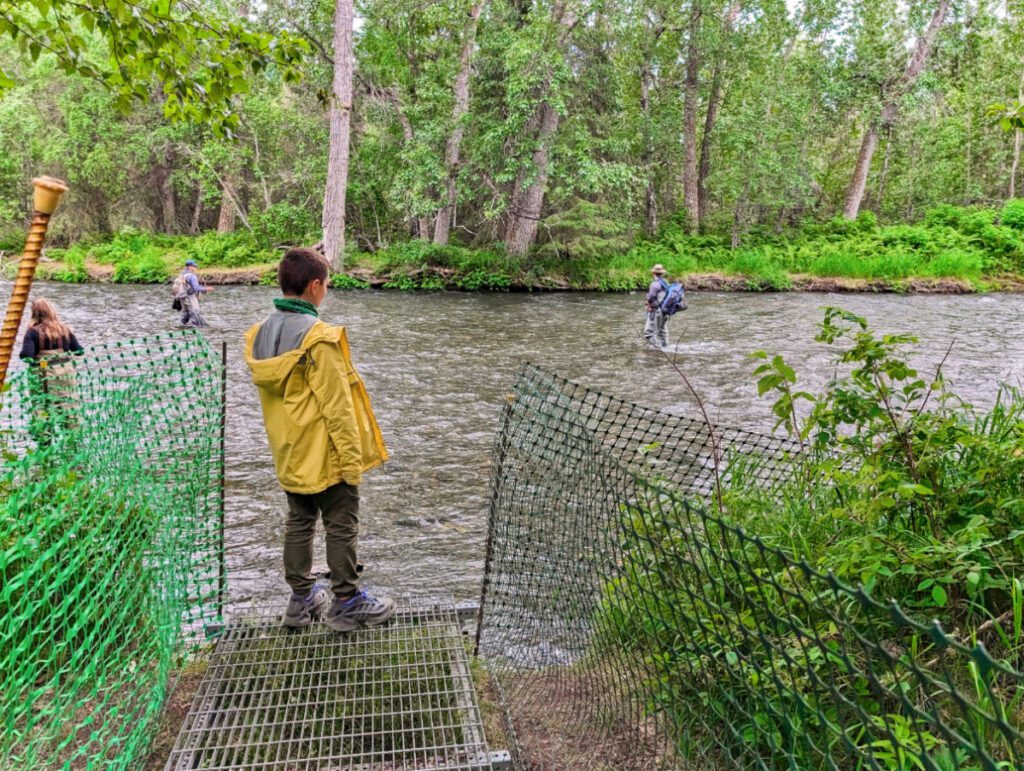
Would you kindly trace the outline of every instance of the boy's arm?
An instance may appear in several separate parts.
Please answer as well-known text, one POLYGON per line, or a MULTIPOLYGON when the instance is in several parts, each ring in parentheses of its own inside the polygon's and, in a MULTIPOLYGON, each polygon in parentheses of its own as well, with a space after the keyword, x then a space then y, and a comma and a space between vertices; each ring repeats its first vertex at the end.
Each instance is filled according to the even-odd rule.
POLYGON ((340 456, 343 480, 353 486, 360 484, 362 469, 362 451, 356 412, 340 346, 336 343, 321 342, 314 345, 309 352, 311 361, 307 373, 307 378, 326 423, 331 440, 340 456))

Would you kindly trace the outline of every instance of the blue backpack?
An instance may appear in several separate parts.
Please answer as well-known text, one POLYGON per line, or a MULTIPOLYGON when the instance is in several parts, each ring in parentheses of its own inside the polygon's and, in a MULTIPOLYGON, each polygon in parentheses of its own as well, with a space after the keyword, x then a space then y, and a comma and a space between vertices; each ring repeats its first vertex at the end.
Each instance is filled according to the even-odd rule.
POLYGON ((664 279, 660 279, 662 286, 665 291, 665 295, 660 305, 660 309, 665 316, 671 316, 678 312, 687 308, 684 298, 685 291, 681 283, 668 284, 664 279))

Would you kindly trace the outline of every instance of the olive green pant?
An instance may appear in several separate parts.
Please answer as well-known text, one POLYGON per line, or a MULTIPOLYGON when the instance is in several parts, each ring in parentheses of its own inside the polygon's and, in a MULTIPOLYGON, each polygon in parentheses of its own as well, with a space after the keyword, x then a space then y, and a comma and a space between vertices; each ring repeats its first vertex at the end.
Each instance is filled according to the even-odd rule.
POLYGON ((356 551, 357 547, 359 498, 358 487, 341 482, 321 492, 313 494, 286 493, 289 510, 285 526, 284 547, 285 579, 295 594, 307 595, 316 581, 311 574, 315 528, 318 513, 322 516, 326 537, 326 556, 331 575, 331 587, 335 596, 349 596, 356 591, 357 568, 356 551))

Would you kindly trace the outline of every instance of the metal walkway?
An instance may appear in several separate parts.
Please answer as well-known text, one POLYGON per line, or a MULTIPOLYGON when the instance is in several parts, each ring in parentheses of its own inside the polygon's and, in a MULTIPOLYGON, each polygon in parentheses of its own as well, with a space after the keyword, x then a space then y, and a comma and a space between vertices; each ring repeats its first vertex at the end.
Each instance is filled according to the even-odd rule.
POLYGON ((296 771, 461 769, 474 771, 492 768, 455 606, 450 597, 399 598, 395 619, 385 627, 338 636, 318 623, 300 632, 280 627, 280 611, 258 613, 231 620, 216 643, 210 662, 167 764, 166 771, 182 771, 186 769, 296 771))

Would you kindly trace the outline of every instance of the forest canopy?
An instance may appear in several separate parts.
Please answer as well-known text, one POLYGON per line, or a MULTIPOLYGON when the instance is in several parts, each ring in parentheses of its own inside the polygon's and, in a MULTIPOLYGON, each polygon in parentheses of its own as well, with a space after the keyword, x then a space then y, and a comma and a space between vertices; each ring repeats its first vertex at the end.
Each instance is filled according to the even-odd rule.
POLYGON ((280 240, 318 239, 327 220, 342 220, 346 249, 372 252, 414 239, 521 255, 552 252, 564 258, 618 254, 671 228, 683 234, 713 234, 739 245, 753 232, 777 233, 869 211, 881 222, 916 222, 937 205, 1000 207, 1022 189, 1020 105, 1024 98, 1024 2, 1020 0, 814 0, 361 0, 272 0, 268 2, 69 0, 0 1, 0 232, 13 242, 28 213, 29 179, 42 171, 65 178, 72 188, 53 236, 63 243, 111 235, 127 227, 171 235, 270 227, 280 240), (323 215, 329 176, 343 174, 341 213, 323 215), (332 133, 346 131, 345 168, 329 162, 332 133), (338 77, 347 66, 351 95, 338 77))

